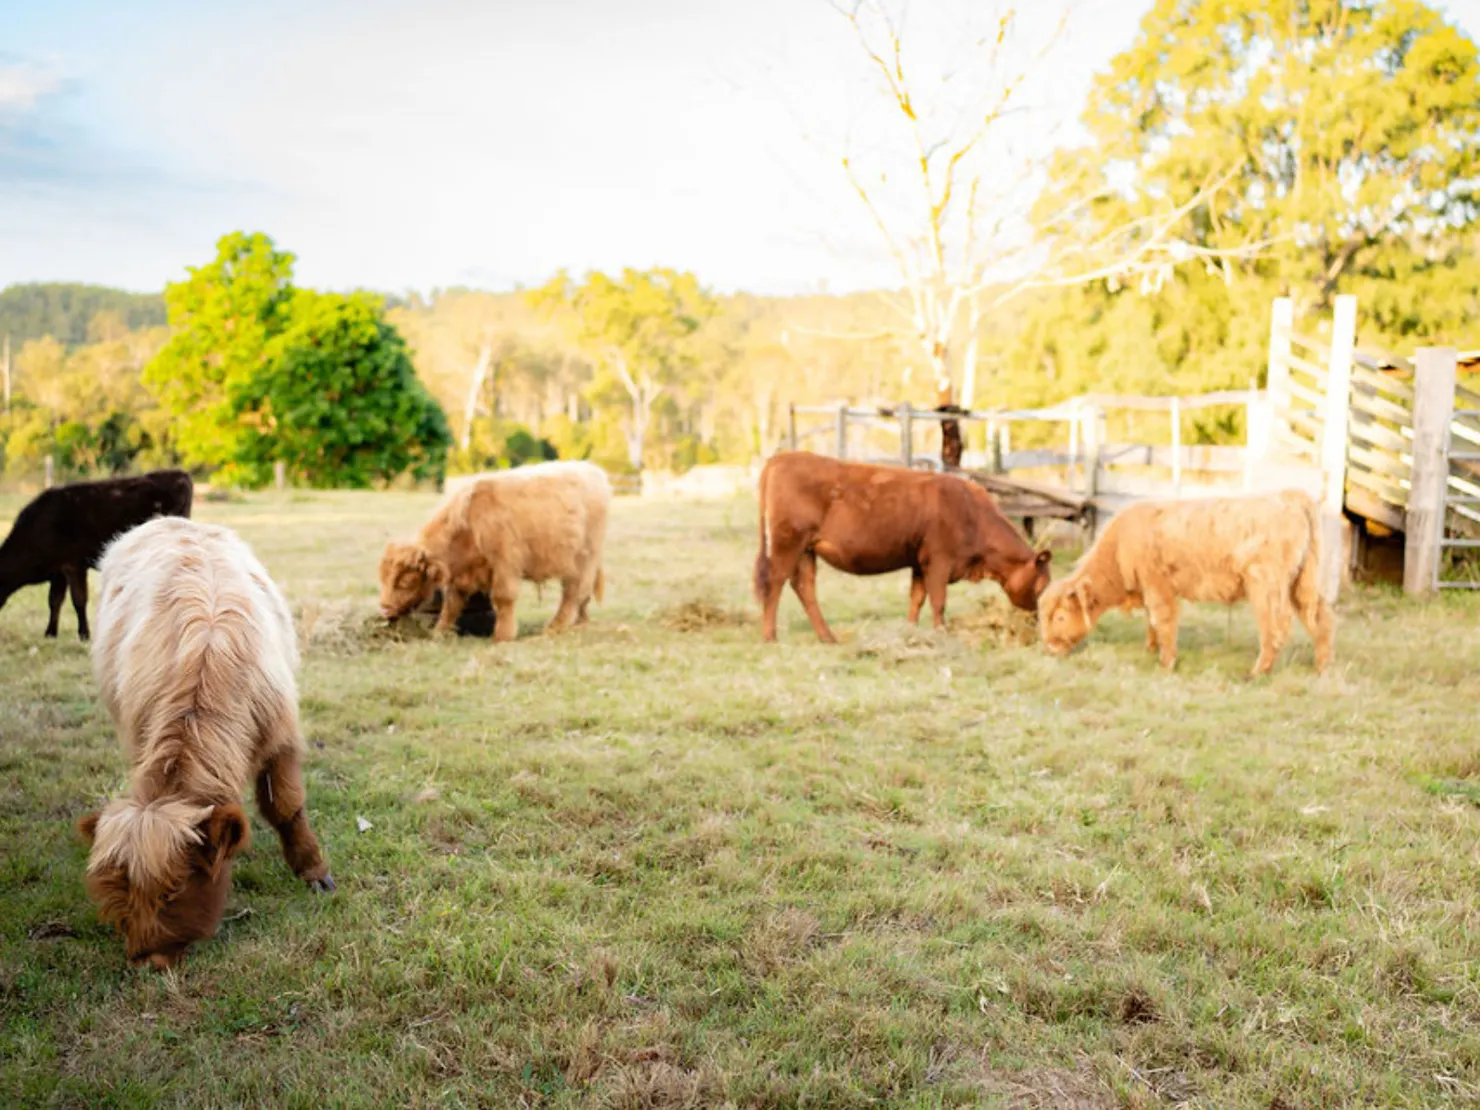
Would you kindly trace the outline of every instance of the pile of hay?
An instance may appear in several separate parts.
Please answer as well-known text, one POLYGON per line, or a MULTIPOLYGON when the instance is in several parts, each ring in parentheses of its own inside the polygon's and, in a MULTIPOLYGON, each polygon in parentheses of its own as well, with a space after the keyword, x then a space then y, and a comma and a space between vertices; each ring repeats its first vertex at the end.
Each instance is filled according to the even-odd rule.
MULTIPOLYGON (((309 600, 296 606, 293 614, 301 651, 306 654, 352 655, 361 653, 377 642, 407 638, 393 633, 393 628, 380 615, 375 602, 354 599, 309 600)), ((421 635, 430 635, 430 624, 421 635)))
POLYGON ((1035 645, 1039 639, 1037 614, 1015 608, 1001 593, 993 593, 962 607, 960 612, 948 613, 948 621, 952 630, 975 642, 997 647, 1025 647, 1035 645))
POLYGON ((691 599, 673 608, 662 610, 658 615, 659 623, 671 630, 682 632, 691 632, 720 627, 735 627, 749 625, 757 619, 750 613, 723 607, 707 599, 691 599))

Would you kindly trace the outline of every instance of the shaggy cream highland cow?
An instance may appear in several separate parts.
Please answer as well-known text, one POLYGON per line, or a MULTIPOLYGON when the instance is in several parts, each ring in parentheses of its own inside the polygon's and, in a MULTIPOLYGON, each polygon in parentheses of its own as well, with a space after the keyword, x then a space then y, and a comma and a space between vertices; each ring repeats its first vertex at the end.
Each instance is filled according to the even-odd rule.
POLYGON ((1316 508, 1308 495, 1292 490, 1271 495, 1135 504, 1118 514, 1071 574, 1047 587, 1039 601, 1040 635, 1049 652, 1063 655, 1085 638, 1102 615, 1112 608, 1148 610, 1148 650, 1158 652, 1162 666, 1171 669, 1176 662, 1179 600, 1231 603, 1247 599, 1253 608, 1260 634, 1260 650, 1252 674, 1268 674, 1287 639, 1293 614, 1298 615, 1314 641, 1316 671, 1323 671, 1333 657, 1334 618, 1317 585, 1320 559, 1316 508))
POLYGON ((232 860, 249 842, 249 824, 240 802, 245 786, 255 778, 258 808, 279 835, 287 862, 315 891, 331 891, 335 885, 307 820, 299 763, 301 746, 295 677, 298 658, 293 626, 285 600, 247 546, 229 529, 176 518, 161 518, 127 532, 106 550, 100 564, 101 586, 92 656, 102 697, 133 765, 130 795, 81 820, 79 827, 92 846, 85 880, 102 918, 122 929, 130 963, 164 969, 176 963, 190 943, 215 934, 229 891, 232 860))
POLYGON ((379 568, 381 614, 393 620, 412 611, 441 589, 443 602, 436 630, 450 632, 470 594, 488 593, 495 611, 494 639, 505 642, 516 637, 515 605, 521 581, 560 581, 562 602, 545 631, 553 633, 586 620, 589 600, 603 598, 602 559, 611 488, 604 470, 587 462, 555 462, 526 466, 468 483, 445 500, 412 543, 388 543, 379 568))

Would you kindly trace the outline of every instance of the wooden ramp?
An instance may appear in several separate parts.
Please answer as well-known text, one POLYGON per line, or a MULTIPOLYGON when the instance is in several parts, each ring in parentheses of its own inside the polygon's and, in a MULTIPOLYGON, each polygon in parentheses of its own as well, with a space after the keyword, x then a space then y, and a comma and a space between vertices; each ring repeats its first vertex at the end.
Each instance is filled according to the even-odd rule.
POLYGON ((1091 497, 1058 487, 980 470, 962 470, 961 474, 984 488, 994 496, 1004 515, 1021 520, 1030 536, 1034 530, 1033 521, 1047 519, 1082 522, 1089 520, 1095 507, 1091 497))

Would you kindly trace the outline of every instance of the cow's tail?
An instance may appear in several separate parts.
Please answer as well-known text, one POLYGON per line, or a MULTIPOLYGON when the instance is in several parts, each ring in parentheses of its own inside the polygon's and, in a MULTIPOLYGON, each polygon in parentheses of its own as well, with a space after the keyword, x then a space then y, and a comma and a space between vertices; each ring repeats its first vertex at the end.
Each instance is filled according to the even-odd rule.
POLYGON ((758 485, 759 517, 759 548, 754 567, 753 585, 756 598, 763 606, 771 590, 771 537, 767 509, 767 482, 769 467, 762 469, 758 485))
POLYGON ((1334 651, 1334 615, 1321 590, 1321 534, 1319 510, 1311 498, 1302 496, 1301 504, 1307 527, 1307 542, 1304 558, 1293 580, 1290 598, 1293 607, 1310 634, 1315 647, 1315 664, 1317 671, 1323 671, 1330 661, 1334 651))

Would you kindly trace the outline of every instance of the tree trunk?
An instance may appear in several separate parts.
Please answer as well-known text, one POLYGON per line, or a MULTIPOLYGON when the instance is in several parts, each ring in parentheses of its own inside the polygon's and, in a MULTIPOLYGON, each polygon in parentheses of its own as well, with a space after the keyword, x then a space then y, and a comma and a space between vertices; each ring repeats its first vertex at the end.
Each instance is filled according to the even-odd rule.
POLYGON ((461 442, 462 450, 467 451, 470 447, 472 425, 476 417, 479 397, 487 374, 491 365, 493 345, 491 337, 485 337, 481 344, 465 405, 464 424, 461 442))
POLYGON ((639 473, 643 468, 643 449, 650 417, 650 409, 638 397, 632 397, 631 416, 627 424, 626 435, 630 465, 639 473))
MULTIPOLYGON (((963 450, 963 442, 959 420, 945 420, 940 423, 942 437, 941 452, 942 465, 946 469, 959 469, 963 450)), ((948 383, 938 394, 936 411, 942 413, 959 413, 965 410, 952 403, 952 393, 948 383)))
POLYGON ((962 386, 960 394, 960 405, 965 411, 970 411, 974 404, 974 394, 976 386, 980 319, 979 297, 972 296, 969 301, 968 324, 969 328, 962 375, 962 386))

